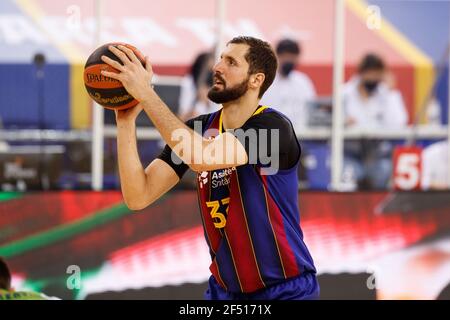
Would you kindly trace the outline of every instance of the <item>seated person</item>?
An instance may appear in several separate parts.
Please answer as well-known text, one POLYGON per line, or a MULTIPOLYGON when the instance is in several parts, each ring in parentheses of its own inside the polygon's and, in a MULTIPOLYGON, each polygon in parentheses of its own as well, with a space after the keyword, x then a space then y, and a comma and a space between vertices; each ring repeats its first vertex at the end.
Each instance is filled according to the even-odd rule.
POLYGON ((427 147, 422 151, 422 172, 421 185, 423 190, 445 190, 450 188, 448 178, 449 180, 448 173, 449 166, 448 151, 449 145, 447 140, 434 143, 427 147))
POLYGON ((279 64, 276 76, 272 85, 261 99, 261 104, 270 106, 287 116, 292 123, 296 131, 305 128, 308 123, 308 103, 312 102, 317 97, 313 83, 307 75, 297 70, 301 54, 301 49, 298 43, 290 39, 283 39, 276 45, 276 52, 279 64))
MULTIPOLYGON (((358 69, 358 74, 352 78, 345 86, 343 92, 343 104, 346 127, 373 129, 398 128, 407 126, 408 115, 400 92, 395 89, 395 80, 392 74, 388 72, 387 68, 382 58, 374 54, 367 54, 360 63, 358 69)), ((372 141, 345 141, 344 172, 362 189, 383 189, 387 187, 391 174, 392 167, 391 162, 392 147, 390 142, 372 141)))

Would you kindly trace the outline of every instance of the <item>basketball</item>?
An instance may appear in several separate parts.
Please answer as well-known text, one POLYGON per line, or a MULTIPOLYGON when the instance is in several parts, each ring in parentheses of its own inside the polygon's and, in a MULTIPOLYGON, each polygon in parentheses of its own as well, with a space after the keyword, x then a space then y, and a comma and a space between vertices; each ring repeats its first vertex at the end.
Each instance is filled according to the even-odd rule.
POLYGON ((84 70, 84 83, 89 96, 97 103, 105 108, 113 110, 121 110, 130 108, 135 106, 139 103, 129 94, 120 81, 105 76, 101 74, 101 71, 117 72, 117 70, 103 62, 100 58, 104 55, 122 64, 119 58, 114 55, 108 48, 108 47, 112 45, 114 46, 123 45, 132 50, 145 67, 145 58, 135 47, 128 44, 120 43, 107 43, 94 51, 87 60, 84 70))

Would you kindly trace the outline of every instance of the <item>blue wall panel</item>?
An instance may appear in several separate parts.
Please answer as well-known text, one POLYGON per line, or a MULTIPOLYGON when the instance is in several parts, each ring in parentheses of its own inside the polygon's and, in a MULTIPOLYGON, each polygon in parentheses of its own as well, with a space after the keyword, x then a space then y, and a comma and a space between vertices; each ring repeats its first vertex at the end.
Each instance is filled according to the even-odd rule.
POLYGON ((37 128, 60 129, 69 129, 70 125, 69 96, 69 66, 62 64, 50 64, 45 66, 45 75, 43 85, 44 100, 42 112, 40 112, 38 90, 39 86, 35 66, 31 64, 0 64, 0 116, 4 127, 9 128, 37 128))

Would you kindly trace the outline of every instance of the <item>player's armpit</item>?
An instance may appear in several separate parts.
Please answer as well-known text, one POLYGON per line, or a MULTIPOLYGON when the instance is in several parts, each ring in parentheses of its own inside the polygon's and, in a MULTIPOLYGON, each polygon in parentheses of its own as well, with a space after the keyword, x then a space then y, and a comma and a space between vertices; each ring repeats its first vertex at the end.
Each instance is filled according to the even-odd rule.
POLYGON ((154 159, 145 169, 146 180, 145 189, 142 193, 132 198, 135 200, 126 201, 127 206, 132 210, 139 210, 143 209, 151 204, 175 186, 180 179, 174 170, 167 163, 160 159, 154 159))
POLYGON ((211 140, 204 139, 201 150, 198 150, 196 155, 193 158, 193 163, 189 164, 190 168, 194 171, 198 172, 216 170, 226 168, 234 167, 246 164, 248 161, 248 156, 244 147, 238 139, 233 134, 226 132, 211 140))

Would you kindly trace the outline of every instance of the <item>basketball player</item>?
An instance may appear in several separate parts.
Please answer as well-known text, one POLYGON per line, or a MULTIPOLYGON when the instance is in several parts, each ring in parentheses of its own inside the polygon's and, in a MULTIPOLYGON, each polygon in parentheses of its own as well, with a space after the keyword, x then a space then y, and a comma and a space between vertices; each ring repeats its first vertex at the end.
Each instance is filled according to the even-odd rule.
POLYGON ((174 186, 189 168, 198 173, 198 195, 203 225, 212 260, 210 267, 211 275, 205 299, 253 299, 257 300, 276 299, 318 299, 319 290, 314 263, 303 240, 299 217, 297 170, 300 154, 300 147, 291 123, 284 115, 271 108, 259 105, 259 101, 274 79, 277 68, 276 56, 268 43, 252 37, 236 37, 228 43, 220 59, 214 67, 214 82, 208 94, 209 99, 223 106, 219 111, 199 116, 184 123, 174 115, 149 85, 153 74, 150 62, 147 57, 145 69, 132 51, 123 46, 109 48, 121 60, 122 64, 103 56, 102 60, 116 69, 118 73, 102 71, 103 75, 119 80, 127 90, 141 104, 131 109, 116 111, 119 169, 124 200, 130 209, 139 210, 151 204, 174 186), (144 169, 140 161, 136 144, 135 119, 143 108, 167 144, 163 152, 144 169), (250 142, 239 133, 254 133, 256 140, 250 142), (263 147, 269 151, 270 162, 261 156, 263 147))

